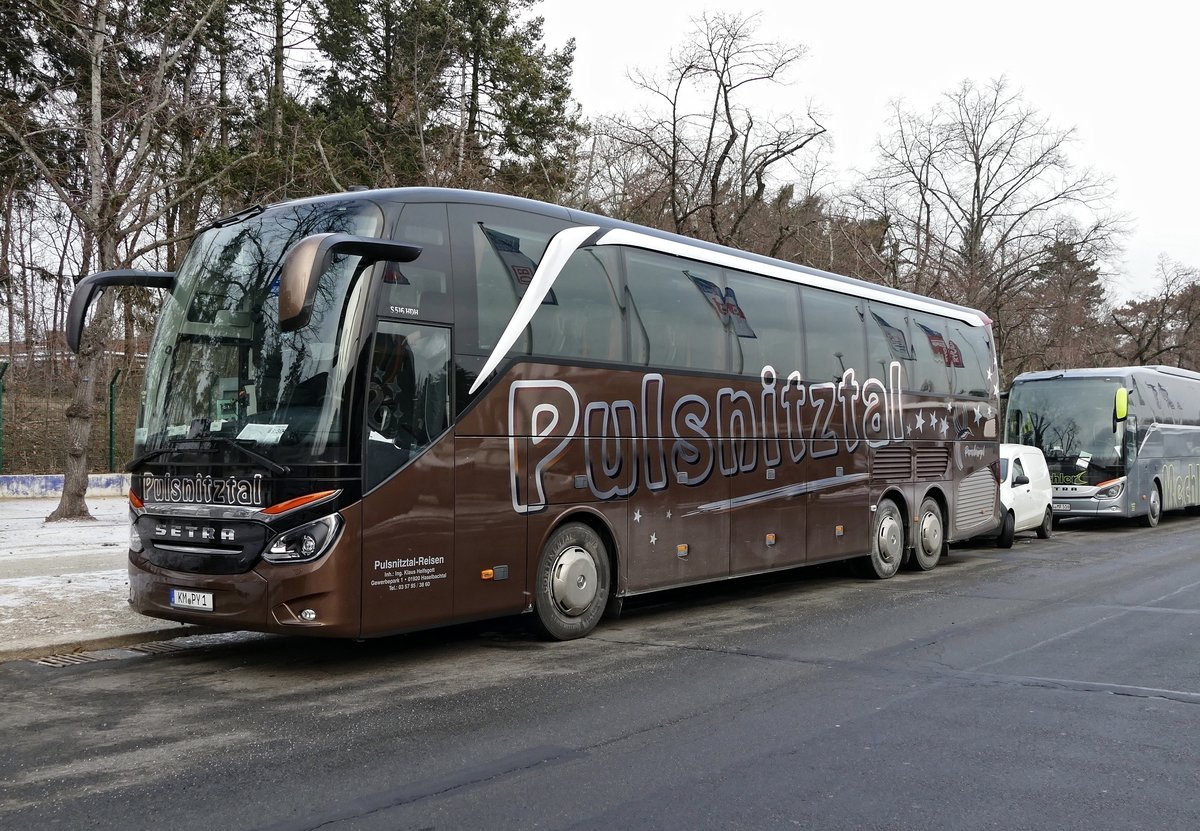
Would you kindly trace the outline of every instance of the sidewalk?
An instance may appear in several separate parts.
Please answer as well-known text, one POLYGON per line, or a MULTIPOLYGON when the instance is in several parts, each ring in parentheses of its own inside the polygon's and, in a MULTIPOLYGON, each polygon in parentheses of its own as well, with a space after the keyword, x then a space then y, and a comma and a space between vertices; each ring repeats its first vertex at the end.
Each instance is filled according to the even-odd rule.
POLYGON ((0 662, 93 649, 99 649, 201 633, 201 628, 145 617, 132 611, 127 604, 128 503, 126 497, 87 497, 87 504, 96 521, 44 522, 58 504, 58 498, 0 498, 0 662))

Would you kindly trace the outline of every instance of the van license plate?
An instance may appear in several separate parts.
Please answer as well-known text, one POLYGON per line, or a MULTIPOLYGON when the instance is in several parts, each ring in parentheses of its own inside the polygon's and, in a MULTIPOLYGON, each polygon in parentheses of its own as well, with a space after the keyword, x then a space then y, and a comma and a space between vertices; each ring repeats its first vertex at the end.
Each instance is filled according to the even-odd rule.
POLYGON ((1070 504, 1064 503, 1053 503, 1053 511, 1058 512, 1069 512, 1071 508, 1070 504))
POLYGON ((170 604, 174 607, 209 611, 213 611, 213 593, 179 589, 170 589, 170 604))

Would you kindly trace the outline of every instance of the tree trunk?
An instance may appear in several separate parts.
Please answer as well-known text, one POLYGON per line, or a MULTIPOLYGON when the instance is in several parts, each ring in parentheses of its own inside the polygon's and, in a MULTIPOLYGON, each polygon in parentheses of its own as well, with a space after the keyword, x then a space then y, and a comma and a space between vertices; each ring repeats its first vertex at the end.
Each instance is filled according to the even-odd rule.
POLYGON ((110 291, 105 291, 100 298, 90 330, 82 340, 77 362, 73 398, 66 410, 66 448, 67 454, 62 494, 57 508, 47 517, 47 521, 71 519, 93 519, 85 502, 89 471, 88 452, 95 402, 96 379, 101 371, 108 339, 105 335, 110 328, 116 296, 110 291))
MULTIPOLYGON (((65 410, 67 459, 64 474, 63 489, 59 504, 46 520, 93 519, 84 500, 88 483, 88 448, 94 404, 95 382, 108 340, 115 298, 109 290, 102 294, 89 334, 83 338, 77 360, 73 399, 65 410)), ((101 270, 113 267, 116 249, 112 216, 103 217, 105 169, 102 136, 103 123, 102 92, 103 60, 107 37, 107 2, 99 2, 96 7, 90 50, 90 98, 80 108, 80 123, 86 125, 87 171, 89 186, 88 215, 94 225, 96 248, 101 270)), ((93 249, 84 247, 85 253, 93 249)))

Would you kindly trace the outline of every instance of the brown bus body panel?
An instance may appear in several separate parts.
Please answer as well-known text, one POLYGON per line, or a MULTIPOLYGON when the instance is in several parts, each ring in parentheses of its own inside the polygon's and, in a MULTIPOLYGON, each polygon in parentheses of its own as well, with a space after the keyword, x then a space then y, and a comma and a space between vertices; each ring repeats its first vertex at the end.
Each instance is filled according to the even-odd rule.
POLYGON ((132 602, 136 611, 152 617, 223 628, 334 637, 358 637, 361 633, 360 591, 362 516, 361 506, 356 504, 340 511, 344 523, 339 540, 326 556, 312 563, 276 564, 261 562, 247 573, 215 575, 176 572, 160 569, 131 551, 129 569, 132 602), (185 588, 213 593, 213 612, 190 611, 170 606, 170 589, 185 588), (312 623, 298 617, 306 608, 317 613, 312 623))

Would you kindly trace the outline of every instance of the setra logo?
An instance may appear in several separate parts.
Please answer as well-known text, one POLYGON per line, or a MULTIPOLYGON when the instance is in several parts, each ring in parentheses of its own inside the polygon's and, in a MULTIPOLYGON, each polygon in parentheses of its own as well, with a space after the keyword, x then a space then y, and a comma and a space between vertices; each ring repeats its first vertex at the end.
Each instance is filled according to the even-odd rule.
POLYGON ((154 527, 154 534, 156 539, 173 539, 208 542, 236 542, 235 528, 219 528, 211 526, 170 523, 157 523, 154 527))

